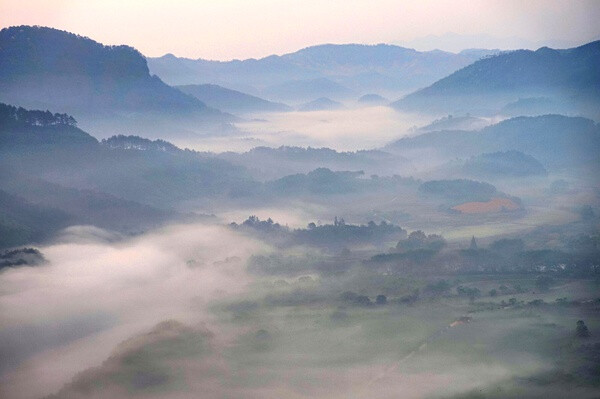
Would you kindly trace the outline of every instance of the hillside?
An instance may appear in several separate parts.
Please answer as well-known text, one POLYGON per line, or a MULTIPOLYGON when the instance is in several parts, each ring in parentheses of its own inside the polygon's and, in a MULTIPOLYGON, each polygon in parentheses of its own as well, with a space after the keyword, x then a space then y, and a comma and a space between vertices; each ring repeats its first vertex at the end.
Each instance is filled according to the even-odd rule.
POLYGON ((412 137, 403 138, 388 145, 384 150, 400 153, 417 150, 428 150, 450 159, 470 157, 486 152, 491 152, 515 150, 533 156, 545 166, 551 168, 560 168, 570 166, 590 166, 597 167, 600 153, 600 125, 591 120, 579 117, 570 117, 558 115, 546 115, 534 117, 520 117, 509 119, 476 131, 467 131, 455 130, 431 132, 412 137))
POLYGON ((109 126, 119 130, 146 122, 143 126, 153 127, 153 123, 148 123, 147 119, 162 121, 180 119, 211 123, 229 121, 231 117, 210 108, 200 101, 166 84, 159 78, 150 74, 145 58, 136 50, 127 46, 105 46, 88 38, 55 29, 42 27, 20 26, 1 29, 0 34, 0 101, 31 108, 57 109, 75 116, 84 126, 93 128, 95 134, 106 135, 109 126))
POLYGON ((340 152, 327 148, 318 148, 286 147, 282 146, 278 148, 262 147, 256 147, 249 151, 243 153, 227 152, 215 155, 219 158, 244 167, 257 179, 261 180, 278 179, 288 175, 299 173, 307 173, 318 167, 327 168, 333 170, 363 170, 367 175, 376 174, 384 174, 388 171, 395 171, 409 168, 410 164, 405 158, 385 152, 376 150, 365 150, 353 152, 340 152))
POLYGON ((463 172, 471 175, 484 177, 497 176, 510 178, 526 176, 546 175, 547 171, 541 163, 533 157, 518 151, 512 150, 508 151, 482 154, 471 158, 466 161, 463 167, 463 172))
POLYGON ((452 112, 458 110, 479 109, 483 108, 500 109, 503 105, 517 100, 522 97, 542 97, 557 98, 568 102, 567 107, 571 106, 570 102, 598 102, 600 98, 600 75, 597 70, 600 63, 600 40, 575 48, 559 50, 542 47, 536 51, 522 50, 503 53, 482 59, 457 71, 425 88, 408 95, 391 105, 400 109, 414 109, 452 112))
MULTIPOLYGON (((169 210, 186 200, 208 197, 229 196, 252 187, 252 182, 245 170, 226 161, 192 151, 182 150, 167 142, 160 140, 153 141, 135 136, 117 136, 100 142, 75 126, 58 124, 40 125, 33 121, 11 121, 10 116, 0 120, 0 171, 16 173, 66 187, 103 193, 122 199, 169 210)), ((25 110, 3 105, 0 110, 14 110, 21 115, 35 115, 46 112, 25 110)))
POLYGON ((187 94, 191 95, 209 106, 229 113, 238 114, 266 112, 280 112, 291 111, 290 107, 282 103, 277 103, 265 100, 261 98, 234 90, 228 89, 224 87, 212 84, 200 84, 198 85, 189 85, 177 86, 176 88, 187 94))
POLYGON ((38 110, 28 110, 0 103, 0 149, 50 145, 51 146, 57 145, 69 147, 76 145, 93 145, 98 143, 96 139, 77 127, 77 121, 70 115, 38 110))

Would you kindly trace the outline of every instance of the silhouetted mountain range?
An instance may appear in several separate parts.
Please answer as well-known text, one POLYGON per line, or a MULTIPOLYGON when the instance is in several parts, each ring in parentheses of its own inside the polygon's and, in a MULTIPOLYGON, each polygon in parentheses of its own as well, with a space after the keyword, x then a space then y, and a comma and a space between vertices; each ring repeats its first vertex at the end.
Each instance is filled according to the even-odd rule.
MULTIPOLYGON (((171 54, 156 58, 148 58, 149 69, 170 84, 214 83, 254 94, 261 94, 265 88, 282 84, 291 81, 327 78, 349 89, 363 94, 374 92, 384 93, 403 91, 424 86, 453 72, 494 51, 476 52, 456 54, 439 51, 420 52, 415 50, 387 44, 371 45, 347 44, 343 45, 326 44, 310 47, 281 56, 273 55, 259 59, 235 60, 226 62, 178 58, 171 54)), ((332 96, 325 93, 311 97, 332 96)), ((270 94, 276 94, 272 87, 270 94)))

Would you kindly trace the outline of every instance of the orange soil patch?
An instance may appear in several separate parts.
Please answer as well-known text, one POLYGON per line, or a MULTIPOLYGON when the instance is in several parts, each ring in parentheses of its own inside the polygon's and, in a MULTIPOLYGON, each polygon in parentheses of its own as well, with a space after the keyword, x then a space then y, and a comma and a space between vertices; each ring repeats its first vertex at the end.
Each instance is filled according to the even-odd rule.
POLYGON ((494 198, 489 201, 485 202, 470 202, 461 204, 453 207, 452 209, 460 212, 468 214, 487 213, 498 212, 506 210, 511 211, 517 210, 521 207, 519 205, 510 199, 506 198, 494 198))

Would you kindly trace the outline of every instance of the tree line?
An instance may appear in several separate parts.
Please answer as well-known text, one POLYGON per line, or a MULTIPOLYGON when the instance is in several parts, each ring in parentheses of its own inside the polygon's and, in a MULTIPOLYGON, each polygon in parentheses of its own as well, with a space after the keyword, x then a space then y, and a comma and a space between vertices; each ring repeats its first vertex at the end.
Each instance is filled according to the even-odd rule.
POLYGON ((13 124, 17 124, 33 126, 51 126, 55 125, 72 126, 77 126, 77 121, 71 116, 64 113, 52 113, 48 110, 44 111, 38 110, 28 110, 21 107, 17 107, 6 104, 0 103, 0 122, 2 125, 13 124))

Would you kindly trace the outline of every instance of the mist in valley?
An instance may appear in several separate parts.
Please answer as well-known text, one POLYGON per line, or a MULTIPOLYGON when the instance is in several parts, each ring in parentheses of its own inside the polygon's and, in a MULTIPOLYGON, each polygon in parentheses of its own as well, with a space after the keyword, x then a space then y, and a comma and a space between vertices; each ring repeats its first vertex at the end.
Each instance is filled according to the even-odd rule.
MULTIPOLYGON (((419 51, 392 44, 320 44, 255 59, 213 61, 186 56, 146 54, 144 48, 102 44, 99 37, 54 28, 49 24, 6 25, 0 32, 0 398, 454 398, 592 398, 600 396, 600 126, 597 109, 600 104, 600 42, 585 39, 596 33, 591 25, 572 48, 523 50, 479 49, 419 51)), ((580 3, 582 15, 598 13, 596 4, 580 3)), ((262 39, 258 30, 244 38, 249 45, 262 39)), ((487 22, 500 25, 500 15, 487 22)))

